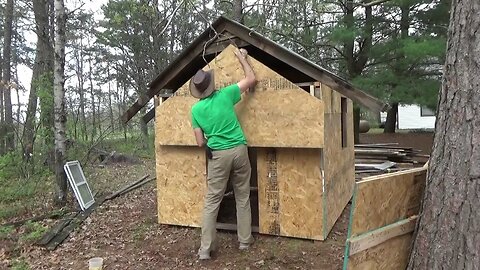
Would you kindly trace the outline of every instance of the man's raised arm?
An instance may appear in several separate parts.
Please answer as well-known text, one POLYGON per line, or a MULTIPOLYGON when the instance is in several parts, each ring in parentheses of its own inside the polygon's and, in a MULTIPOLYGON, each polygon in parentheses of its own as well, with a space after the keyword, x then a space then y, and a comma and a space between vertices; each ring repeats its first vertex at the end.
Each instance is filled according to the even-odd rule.
POLYGON ((242 49, 238 50, 240 49, 235 50, 235 54, 237 57, 240 63, 241 64, 245 74, 245 78, 244 78, 238 82, 238 85, 240 89, 241 93, 243 93, 252 87, 256 84, 256 80, 254 72, 247 60, 247 56, 248 54, 246 50, 242 48, 242 49))

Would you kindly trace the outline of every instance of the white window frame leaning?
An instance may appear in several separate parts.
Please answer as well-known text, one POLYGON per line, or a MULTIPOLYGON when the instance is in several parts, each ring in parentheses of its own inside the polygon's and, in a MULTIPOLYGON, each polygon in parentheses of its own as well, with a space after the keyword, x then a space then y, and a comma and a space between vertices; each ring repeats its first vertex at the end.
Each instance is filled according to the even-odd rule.
POLYGON ((79 161, 75 160, 75 161, 66 162, 64 166, 64 170, 66 174, 70 184, 75 194, 75 196, 82 210, 83 211, 87 209, 92 205, 94 204, 95 200, 88 184, 85 177, 79 161), (85 202, 81 196, 80 192, 78 188, 78 187, 82 185, 86 185, 88 191, 92 199, 91 201, 85 202), (78 182, 80 183, 76 183, 74 178, 70 169, 71 166, 78 166, 82 179, 78 182))

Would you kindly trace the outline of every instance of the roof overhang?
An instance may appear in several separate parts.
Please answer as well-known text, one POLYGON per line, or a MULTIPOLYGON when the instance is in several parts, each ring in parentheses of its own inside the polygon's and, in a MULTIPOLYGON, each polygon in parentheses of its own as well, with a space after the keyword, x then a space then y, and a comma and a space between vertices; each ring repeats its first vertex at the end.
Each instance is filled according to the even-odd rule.
MULTIPOLYGON (((294 83, 312 82, 317 81, 328 86, 356 102, 374 111, 383 111, 387 108, 386 104, 356 88, 347 81, 298 54, 293 52, 250 29, 238 23, 221 16, 207 29, 198 37, 176 58, 148 85, 149 89, 144 97, 139 99, 122 115, 122 120, 126 123, 156 95, 163 89, 172 89, 174 92, 183 85, 194 75, 196 71, 202 68, 229 45, 233 44, 238 47, 246 48, 251 56, 294 83)), ((146 123, 154 117, 154 108, 142 117, 146 123)))

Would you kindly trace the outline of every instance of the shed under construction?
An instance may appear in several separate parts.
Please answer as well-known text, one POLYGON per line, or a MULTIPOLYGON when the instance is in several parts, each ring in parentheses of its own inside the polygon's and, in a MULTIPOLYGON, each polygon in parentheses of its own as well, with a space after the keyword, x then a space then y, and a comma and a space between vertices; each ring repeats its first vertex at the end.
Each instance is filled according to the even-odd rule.
MULTIPOLYGON (((152 98, 167 88, 174 94, 170 98, 158 97, 155 108, 142 118, 146 121, 155 118, 155 136, 158 203, 158 221, 163 224, 200 227, 204 196, 206 189, 206 170, 208 161, 204 149, 197 147, 191 126, 190 109, 197 100, 191 96, 188 90, 188 81, 200 67, 215 70, 215 84, 217 88, 238 82, 245 75, 233 51, 235 47, 246 48, 249 53, 249 60, 255 72, 258 83, 253 92, 244 95, 235 108, 248 142, 252 170, 251 185, 253 224, 259 233, 319 240, 325 239, 352 196, 354 185, 353 101, 377 111, 383 110, 383 103, 357 89, 344 80, 299 55, 292 52, 246 27, 221 16, 151 83, 146 100, 139 99, 124 115, 124 120, 128 121, 152 98)), ((227 193, 222 204, 218 221, 224 223, 235 223, 235 211, 233 196, 227 193)))

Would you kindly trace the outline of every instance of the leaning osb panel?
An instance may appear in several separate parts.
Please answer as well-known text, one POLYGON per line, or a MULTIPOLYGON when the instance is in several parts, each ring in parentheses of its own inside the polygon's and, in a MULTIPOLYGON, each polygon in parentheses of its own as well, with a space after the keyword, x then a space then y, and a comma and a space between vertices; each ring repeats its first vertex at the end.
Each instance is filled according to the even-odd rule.
POLYGON ((419 210, 426 179, 426 168, 415 168, 415 169, 369 177, 363 179, 357 183, 356 193, 354 199, 353 210, 351 224, 351 237, 361 234, 365 232, 385 226, 419 213, 419 210))
POLYGON ((190 110, 192 106, 197 100, 192 97, 171 97, 160 105, 156 107, 155 129, 156 143, 163 145, 174 145, 197 146, 191 123, 190 110))
POLYGON ((407 267, 412 239, 412 232, 404 235, 398 236, 378 245, 355 254, 348 257, 348 264, 346 269, 351 270, 382 270, 386 269, 393 270, 403 270, 407 267))
POLYGON ((196 147, 157 146, 156 153, 157 192, 158 194, 158 217, 159 223, 166 224, 190 226, 197 227, 201 225, 203 198, 206 188, 206 168, 205 153, 203 149, 196 147))
POLYGON ((259 181, 259 197, 260 229, 261 233, 319 240, 323 240, 322 229, 322 183, 320 167, 320 149, 280 149, 268 148, 257 150, 257 169, 259 181))
MULTIPOLYGON (((242 96, 242 101, 237 104, 236 108, 241 125, 246 135, 249 146, 260 147, 294 147, 317 148, 323 147, 323 102, 310 95, 254 59, 249 58, 259 82, 255 91, 242 96)), ((163 145, 195 145, 194 138, 191 127, 191 106, 195 103, 195 99, 186 92, 186 86, 183 86, 184 96, 180 95, 169 99, 156 109, 157 132, 156 136, 160 136, 159 143, 163 145)), ((227 47, 210 65, 216 72, 215 79, 218 85, 224 85, 239 81, 244 75, 242 68, 232 51, 234 47, 227 47)))
MULTIPOLYGON (((325 204, 325 218, 326 224, 324 233, 325 237, 329 234, 334 225, 352 196, 355 183, 355 164, 354 149, 353 126, 353 105, 351 100, 347 100, 347 136, 346 147, 342 147, 341 113, 335 113, 325 114, 325 144, 324 153, 325 183, 326 197, 325 204)), ((340 107, 340 96, 337 98, 332 98, 332 108, 336 107, 340 107)))

